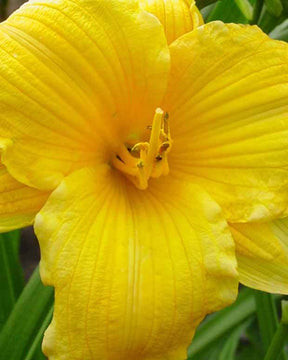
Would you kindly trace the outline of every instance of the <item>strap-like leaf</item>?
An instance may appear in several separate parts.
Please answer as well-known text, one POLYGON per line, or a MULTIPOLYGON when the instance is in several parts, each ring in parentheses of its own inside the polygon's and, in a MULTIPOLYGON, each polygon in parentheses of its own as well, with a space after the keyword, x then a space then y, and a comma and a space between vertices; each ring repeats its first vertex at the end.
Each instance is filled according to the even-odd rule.
POLYGON ((283 14, 279 17, 274 16, 269 12, 268 12, 266 8, 262 13, 260 18, 258 22, 258 26, 267 34, 271 32, 275 27, 279 25, 286 19, 284 14, 283 16, 283 14))
POLYGON ((251 324, 252 320, 252 318, 248 318, 246 321, 233 329, 228 337, 228 338, 221 350, 221 351, 217 360, 235 360, 236 351, 240 341, 242 335, 247 327, 251 324))
POLYGON ((288 20, 286 20, 270 32, 269 36, 274 39, 282 40, 287 41, 288 41, 288 20))
POLYGON ((282 301, 282 318, 280 323, 272 339, 271 343, 265 356, 264 360, 276 360, 280 359, 279 355, 283 350, 288 339, 288 323, 287 314, 288 302, 286 301, 282 301))
POLYGON ((242 13, 246 18, 246 19, 250 21, 252 20, 253 12, 253 8, 249 1, 250 0, 235 0, 236 3, 238 7, 242 13))
POLYGON ((197 7, 200 9, 202 9, 207 6, 217 1, 218 0, 196 0, 197 7))
POLYGON ((273 15, 273 16, 278 17, 282 14, 283 10, 283 6, 281 0, 265 0, 265 3, 267 11, 273 15))
POLYGON ((208 17, 207 22, 213 21, 216 20, 220 20, 227 23, 231 22, 238 23, 248 23, 248 19, 244 16, 238 5, 237 6, 236 1, 226 0, 222 0, 224 1, 218 1, 208 17))
MULTIPOLYGON (((266 352, 270 345, 278 326, 277 312, 275 303, 275 299, 273 295, 263 292, 255 290, 256 312, 260 331, 263 347, 264 352, 266 352)), ((279 360, 286 360, 284 351, 279 350, 279 360)))
POLYGON ((227 308, 210 317, 200 326, 188 351, 188 359, 197 359, 198 354, 205 349, 210 346, 210 344, 217 340, 248 319, 248 317, 255 313, 256 308, 253 293, 253 291, 249 289, 245 289, 240 292, 237 300, 234 304, 227 308))
POLYGON ((0 234, 0 330, 6 321, 22 290, 24 286, 24 280, 22 268, 19 261, 19 231, 16 231, 5 234, 0 234))
MULTIPOLYGON (((51 319, 53 310, 53 289, 50 287, 44 287, 41 282, 38 269, 36 269, 33 274, 29 282, 23 291, 0 334, 0 358, 4 360, 33 360, 36 352, 38 351, 42 341, 43 333, 51 319)), ((42 360, 38 356, 37 360, 42 360)))

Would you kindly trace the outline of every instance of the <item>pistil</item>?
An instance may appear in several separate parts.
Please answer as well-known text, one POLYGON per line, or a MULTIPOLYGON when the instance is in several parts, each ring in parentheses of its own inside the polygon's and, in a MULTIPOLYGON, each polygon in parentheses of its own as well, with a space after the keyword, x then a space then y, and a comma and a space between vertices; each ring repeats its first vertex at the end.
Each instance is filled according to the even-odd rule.
POLYGON ((154 118, 152 126, 147 127, 152 130, 151 131, 150 137, 148 142, 144 142, 136 143, 132 148, 122 145, 116 155, 112 160, 112 165, 126 176, 138 188, 142 190, 146 189, 148 186, 148 181, 150 177, 157 178, 163 175, 167 175, 169 172, 169 168, 167 156, 171 148, 171 142, 168 118, 168 114, 158 107, 155 112, 154 118))

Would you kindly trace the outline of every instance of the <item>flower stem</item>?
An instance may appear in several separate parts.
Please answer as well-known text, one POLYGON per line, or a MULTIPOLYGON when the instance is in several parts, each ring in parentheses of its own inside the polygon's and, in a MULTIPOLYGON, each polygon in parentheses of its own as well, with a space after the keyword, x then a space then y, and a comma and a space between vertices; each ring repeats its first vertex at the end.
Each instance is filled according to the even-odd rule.
POLYGON ((252 19, 250 23, 253 24, 257 24, 259 20, 262 10, 264 2, 264 0, 256 0, 254 7, 252 19))

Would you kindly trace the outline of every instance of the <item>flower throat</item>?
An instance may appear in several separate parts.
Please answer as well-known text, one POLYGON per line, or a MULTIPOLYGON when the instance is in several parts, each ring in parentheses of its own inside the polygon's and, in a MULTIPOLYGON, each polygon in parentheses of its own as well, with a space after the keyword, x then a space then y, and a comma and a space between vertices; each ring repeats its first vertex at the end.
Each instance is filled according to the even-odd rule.
POLYGON ((145 190, 148 186, 148 181, 150 177, 157 178, 163 175, 167 175, 169 172, 169 168, 167 156, 171 148, 171 142, 168 118, 168 114, 161 109, 157 107, 154 117, 152 126, 147 127, 151 132, 149 141, 136 143, 133 147, 123 145, 112 161, 112 166, 122 172, 138 189, 145 190))

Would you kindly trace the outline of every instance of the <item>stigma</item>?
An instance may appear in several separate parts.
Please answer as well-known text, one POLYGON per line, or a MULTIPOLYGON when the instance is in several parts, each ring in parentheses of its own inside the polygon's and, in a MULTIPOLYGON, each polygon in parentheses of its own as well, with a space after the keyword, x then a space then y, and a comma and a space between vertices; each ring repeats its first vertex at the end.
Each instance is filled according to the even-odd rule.
POLYGON ((112 166, 121 172, 139 189, 144 190, 148 188, 148 182, 150 178, 158 178, 169 174, 169 168, 167 156, 171 148, 172 142, 170 135, 169 122, 169 116, 162 109, 157 108, 154 116, 153 123, 146 128, 150 131, 150 136, 148 141, 141 142, 137 143, 132 146, 123 144, 112 160, 112 166))

